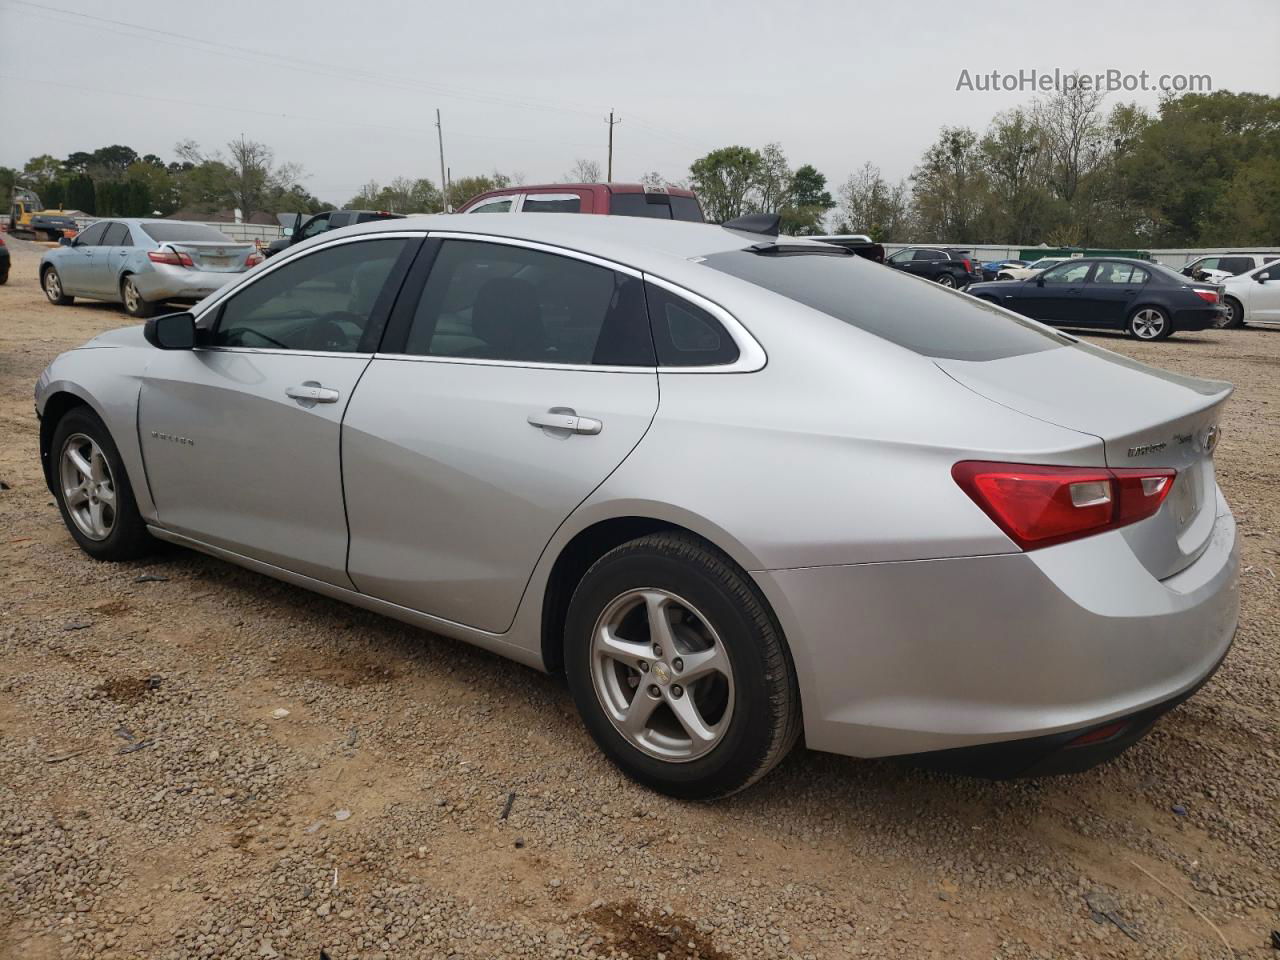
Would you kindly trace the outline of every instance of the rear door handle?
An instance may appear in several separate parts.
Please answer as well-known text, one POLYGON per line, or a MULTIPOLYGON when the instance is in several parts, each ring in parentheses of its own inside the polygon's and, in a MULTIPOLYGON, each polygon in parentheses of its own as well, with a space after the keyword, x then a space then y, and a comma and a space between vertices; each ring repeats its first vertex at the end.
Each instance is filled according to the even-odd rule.
POLYGON ((340 395, 338 390, 324 387, 314 382, 308 381, 301 385, 286 387, 285 392, 286 396, 298 401, 316 403, 333 403, 338 401, 340 395))
POLYGON ((543 413, 530 415, 527 420, 530 425, 543 429, 556 430, 585 435, 596 435, 602 431, 602 422, 596 419, 578 416, 572 409, 559 407, 543 413))

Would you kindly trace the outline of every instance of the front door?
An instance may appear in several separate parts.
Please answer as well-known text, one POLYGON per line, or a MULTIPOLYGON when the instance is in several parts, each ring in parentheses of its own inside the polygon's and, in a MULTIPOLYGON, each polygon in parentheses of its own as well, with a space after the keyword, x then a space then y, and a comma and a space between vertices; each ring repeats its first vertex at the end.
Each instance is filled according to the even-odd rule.
POLYGON ((146 470, 161 526, 258 560, 340 586, 351 587, 345 572, 347 540, 340 462, 340 430, 343 416, 370 357, 396 289, 420 238, 376 235, 339 241, 268 270, 218 303, 200 318, 200 347, 191 351, 156 351, 144 375, 138 420, 146 470))
POLYGON ((1028 314, 1038 319, 1069 325, 1093 325, 1092 312, 1088 304, 1080 299, 1087 278, 1093 265, 1093 261, 1070 261, 1048 269, 1032 282, 1037 288, 1036 307, 1039 312, 1028 314))
POLYGON ((1254 287, 1251 291, 1249 316, 1251 320, 1280 322, 1280 260, 1266 269, 1254 274, 1254 287))
POLYGON ((611 268, 575 255, 493 241, 444 239, 428 277, 410 277, 388 330, 383 353, 374 358, 349 409, 343 428, 343 466, 351 540, 348 572, 360 591, 400 605, 492 633, 509 628, 531 573, 556 529, 641 441, 658 407, 658 386, 641 280, 632 271, 611 268))
POLYGON ((73 240, 71 247, 60 253, 56 261, 56 268, 61 279, 64 294, 92 296, 97 290, 94 281, 94 269, 101 250, 99 245, 109 226, 108 221, 98 221, 88 227, 73 240))

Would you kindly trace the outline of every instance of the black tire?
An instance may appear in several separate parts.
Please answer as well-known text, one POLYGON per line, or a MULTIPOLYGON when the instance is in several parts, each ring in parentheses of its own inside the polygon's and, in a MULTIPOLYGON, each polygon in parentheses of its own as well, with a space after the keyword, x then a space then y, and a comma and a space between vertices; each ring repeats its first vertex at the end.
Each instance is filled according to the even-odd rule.
MULTIPOLYGON (((717 548, 690 534, 671 532, 650 535, 622 544, 598 560, 581 579, 569 604, 564 641, 566 674, 579 713, 596 743, 629 777, 652 789, 681 799, 704 800, 727 796, 756 782, 787 755, 801 731, 800 700, 794 669, 780 628, 759 591, 742 569, 717 548), (648 754, 623 736, 605 711, 593 682, 593 637, 598 621, 619 597, 636 588, 666 591, 695 606, 717 634, 731 664, 733 706, 717 743, 704 755, 681 761, 665 760, 648 754)), ((679 664, 672 659, 673 681, 678 681, 679 664)), ((652 677, 659 677, 659 664, 655 660, 652 677)), ((673 683, 669 689, 680 697, 679 686, 673 683)), ((635 696, 646 695, 637 686, 635 696)))
POLYGON ((60 275, 55 267, 49 265, 41 276, 42 287, 48 300, 55 305, 71 305, 74 301, 74 297, 66 294, 61 283, 60 275))
POLYGON ((134 285, 132 275, 127 274, 121 279, 120 286, 121 302, 126 313, 134 318, 145 319, 154 316, 158 310, 155 302, 145 300, 134 285))
POLYGON ((55 426, 49 453, 56 500, 64 522, 72 536, 84 552, 95 559, 107 561, 120 561, 136 559, 152 551, 155 545, 138 510, 129 479, 114 441, 102 420, 88 406, 77 406, 67 412, 55 426), (104 539, 95 539, 85 534, 72 518, 61 476, 62 457, 68 442, 76 437, 87 437, 97 445, 105 458, 115 499, 110 531, 104 539))
POLYGON ((1245 326, 1243 307, 1239 300, 1230 296, 1225 296, 1224 301, 1229 313, 1219 329, 1236 329, 1245 326))
POLYGON ((944 272, 941 273, 935 278, 936 282, 945 287, 952 288, 957 288, 957 281, 951 274, 944 272))
POLYGON ((2 270, 0 270, 0 285, 4 285, 8 281, 9 275, 9 267, 7 266, 2 270))
POLYGON ((1167 339, 1174 331, 1173 324, 1168 312, 1161 308, 1153 305, 1143 305, 1134 309, 1126 320, 1126 332, 1136 339, 1146 342, 1167 339), (1154 321, 1150 320, 1151 315, 1158 317, 1159 329, 1153 336, 1146 332, 1154 325, 1154 321))

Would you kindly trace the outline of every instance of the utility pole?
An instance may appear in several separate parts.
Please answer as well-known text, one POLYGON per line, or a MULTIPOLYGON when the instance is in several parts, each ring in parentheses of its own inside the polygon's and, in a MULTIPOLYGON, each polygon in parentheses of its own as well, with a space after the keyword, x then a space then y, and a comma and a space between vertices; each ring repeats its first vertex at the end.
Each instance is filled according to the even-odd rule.
POLYGON ((609 127, 608 146, 607 181, 612 181, 613 140, 613 127, 622 121, 619 119, 615 120, 614 115, 614 111, 611 109, 607 122, 609 127))
POLYGON ((451 212, 450 207, 448 193, 448 187, 444 157, 441 118, 439 107, 436 111, 437 118, 436 123, 438 134, 441 174, 442 200, 443 211, 447 213, 451 212))

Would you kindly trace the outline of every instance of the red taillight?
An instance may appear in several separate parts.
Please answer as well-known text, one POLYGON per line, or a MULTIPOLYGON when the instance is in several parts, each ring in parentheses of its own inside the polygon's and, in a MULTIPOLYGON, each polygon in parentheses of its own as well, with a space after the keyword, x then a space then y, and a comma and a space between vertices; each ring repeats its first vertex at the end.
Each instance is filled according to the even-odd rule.
POLYGON ((1208 303, 1213 304, 1218 303, 1219 298, 1217 293, 1213 291, 1199 290, 1193 291, 1203 300, 1208 303))
POLYGON ((251 268, 264 261, 264 258, 262 254, 255 252, 249 254, 246 258, 244 265, 247 268, 251 268))
POLYGON ((157 249, 148 251, 148 257, 152 262, 176 266, 193 267, 192 258, 187 253, 179 252, 169 249, 157 249))
POLYGON ((1023 550, 1043 547, 1137 522, 1154 514, 1169 494, 1176 476, 1176 470, 1130 468, 1120 469, 1067 467, 975 461, 963 461, 953 465, 952 476, 969 497, 1023 550))
POLYGON ((971 265, 971 261, 966 258, 961 261, 965 272, 972 272, 971 265))

